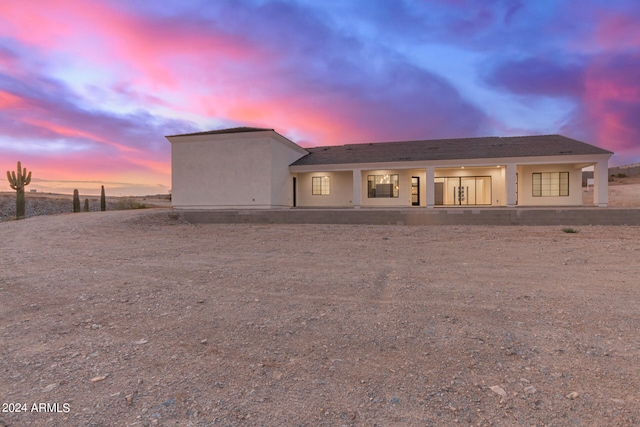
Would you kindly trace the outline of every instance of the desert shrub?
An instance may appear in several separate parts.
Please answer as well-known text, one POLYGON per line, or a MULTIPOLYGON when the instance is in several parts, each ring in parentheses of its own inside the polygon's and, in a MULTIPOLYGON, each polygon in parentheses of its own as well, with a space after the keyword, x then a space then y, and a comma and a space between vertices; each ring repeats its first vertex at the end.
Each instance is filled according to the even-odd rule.
POLYGON ((573 228, 567 227, 565 228, 563 228, 562 231, 566 233, 578 233, 578 230, 573 228))
POLYGON ((618 173, 617 176, 619 178, 625 178, 627 177, 626 173, 618 173))
POLYGON ((114 209, 117 210, 143 209, 145 209, 146 205, 138 202, 134 199, 129 197, 123 197, 114 203, 114 209))

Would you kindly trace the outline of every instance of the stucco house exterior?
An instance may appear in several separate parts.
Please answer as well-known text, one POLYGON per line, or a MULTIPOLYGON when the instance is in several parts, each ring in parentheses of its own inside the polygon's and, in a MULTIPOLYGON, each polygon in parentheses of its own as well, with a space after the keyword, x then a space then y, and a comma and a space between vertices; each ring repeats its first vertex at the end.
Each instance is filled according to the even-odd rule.
POLYGON ((613 152, 559 135, 511 137, 491 137, 370 143, 308 148, 303 148, 271 129, 241 127, 228 129, 168 136, 172 149, 172 205, 178 209, 229 209, 336 208, 459 207, 582 206, 582 168, 592 166, 594 170, 594 206, 606 206, 608 202, 608 161, 613 152))

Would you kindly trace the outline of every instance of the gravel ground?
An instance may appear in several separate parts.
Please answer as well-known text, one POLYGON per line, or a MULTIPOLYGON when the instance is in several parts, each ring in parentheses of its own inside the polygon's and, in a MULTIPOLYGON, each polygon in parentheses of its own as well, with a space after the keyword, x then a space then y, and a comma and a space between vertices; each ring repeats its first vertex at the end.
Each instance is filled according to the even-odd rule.
POLYGON ((640 424, 640 262, 640 227, 582 227, 570 235, 555 227, 256 225, 190 225, 163 209, 143 210, 48 216, 0 222, 0 302, 0 426, 441 426, 631 426, 640 424))

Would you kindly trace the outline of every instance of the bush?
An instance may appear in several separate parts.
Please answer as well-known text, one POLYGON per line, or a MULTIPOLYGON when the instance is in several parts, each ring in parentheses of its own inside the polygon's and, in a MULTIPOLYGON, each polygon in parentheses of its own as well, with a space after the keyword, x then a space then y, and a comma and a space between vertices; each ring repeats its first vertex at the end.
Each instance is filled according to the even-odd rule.
POLYGON ((573 228, 567 227, 568 228, 563 228, 562 231, 566 233, 578 233, 578 230, 573 228))
POLYGON ((132 198, 128 197, 122 197, 118 201, 114 203, 114 209, 117 210, 143 209, 145 209, 146 205, 138 202, 132 198))

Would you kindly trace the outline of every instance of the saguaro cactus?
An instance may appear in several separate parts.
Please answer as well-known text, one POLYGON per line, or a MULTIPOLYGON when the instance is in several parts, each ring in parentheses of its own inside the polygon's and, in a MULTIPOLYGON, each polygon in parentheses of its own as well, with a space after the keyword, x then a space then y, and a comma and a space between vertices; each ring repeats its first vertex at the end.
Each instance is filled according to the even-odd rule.
POLYGON ((31 171, 27 174, 26 168, 22 169, 20 160, 17 163, 17 172, 7 171, 7 177, 12 189, 16 190, 16 219, 21 219, 25 218, 25 194, 24 187, 30 183, 31 179, 31 171))
POLYGON ((100 207, 101 211, 106 211, 106 199, 105 194, 104 185, 101 186, 101 190, 100 207))
POLYGON ((77 189, 74 189, 73 200, 73 212, 76 213, 81 211, 80 206, 80 201, 79 194, 77 189))

